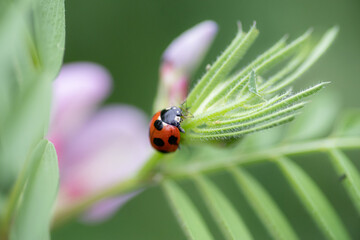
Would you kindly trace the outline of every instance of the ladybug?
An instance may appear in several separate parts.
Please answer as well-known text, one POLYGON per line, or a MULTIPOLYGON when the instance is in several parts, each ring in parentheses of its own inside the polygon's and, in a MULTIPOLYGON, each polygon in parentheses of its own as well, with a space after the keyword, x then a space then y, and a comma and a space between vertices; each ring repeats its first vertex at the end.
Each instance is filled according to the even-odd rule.
POLYGON ((181 109, 178 107, 174 106, 167 108, 155 113, 150 123, 150 127, 149 136, 151 144, 155 149, 163 153, 167 153, 176 151, 179 147, 180 137, 180 132, 185 133, 184 129, 181 128, 180 124, 183 120, 184 116, 181 109))

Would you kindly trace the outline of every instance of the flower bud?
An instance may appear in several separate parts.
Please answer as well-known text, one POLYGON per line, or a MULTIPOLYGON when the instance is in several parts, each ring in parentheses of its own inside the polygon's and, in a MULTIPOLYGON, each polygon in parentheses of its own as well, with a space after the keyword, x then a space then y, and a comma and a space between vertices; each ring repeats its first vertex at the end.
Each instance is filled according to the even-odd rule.
POLYGON ((217 26, 215 22, 211 21, 204 21, 183 33, 170 44, 163 54, 162 61, 160 68, 160 81, 154 108, 155 111, 173 105, 178 105, 184 101, 187 95, 190 76, 196 69, 201 62, 214 38, 217 31, 217 26))

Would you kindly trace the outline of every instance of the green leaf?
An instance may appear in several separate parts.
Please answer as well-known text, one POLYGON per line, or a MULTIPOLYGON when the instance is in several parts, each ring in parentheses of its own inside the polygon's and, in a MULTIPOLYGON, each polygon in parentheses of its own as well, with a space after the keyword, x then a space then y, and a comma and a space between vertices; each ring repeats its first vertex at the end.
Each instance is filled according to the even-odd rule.
POLYGON ((359 214, 360 214, 360 174, 353 163, 346 157, 346 155, 339 150, 335 149, 330 149, 329 154, 332 160, 332 163, 335 169, 339 176, 340 177, 344 176, 344 179, 342 181, 345 187, 359 214))
POLYGON ((20 86, 26 82, 24 78, 28 78, 32 79, 34 75, 34 70, 32 64, 32 58, 29 49, 29 35, 26 24, 27 20, 26 16, 29 15, 30 9, 30 5, 28 0, 20 0, 18 1, 6 1, 2 1, 0 20, 0 70, 1 68, 0 75, 1 82, 0 93, 0 133, 3 126, 4 122, 10 111, 14 100, 19 92, 20 86))
MULTIPOLYGON (((26 185, 21 195, 11 228, 10 240, 37 240, 48 239, 52 208, 56 198, 59 180, 58 164, 56 152, 54 146, 48 141, 40 158, 32 159, 29 171, 29 176, 27 180, 26 185)), ((38 157, 36 153, 33 157, 38 157)))
MULTIPOLYGON (((305 98, 317 92, 327 85, 329 83, 327 82, 323 82, 309 88, 293 95, 286 97, 279 101, 271 105, 266 108, 259 110, 261 111, 256 111, 252 114, 248 114, 243 118, 251 118, 260 117, 278 110, 288 107, 304 98, 305 98)), ((237 104, 228 107, 227 111, 231 110, 235 108, 237 104)), ((225 110, 222 110, 218 112, 222 112, 225 110)))
POLYGON ((30 151, 44 136, 46 132, 46 126, 49 119, 51 92, 51 82, 37 82, 25 90, 25 96, 16 103, 16 107, 12 109, 12 114, 8 116, 6 123, 6 128, 2 130, 0 138, 1 139, 0 150, 0 185, 11 183, 18 174, 30 151))
POLYGON ((258 35, 258 31, 254 24, 248 33, 244 37, 242 32, 240 31, 230 45, 211 67, 209 71, 207 72, 193 89, 190 93, 187 98, 187 103, 190 107, 192 112, 195 113, 197 109, 202 102, 206 97, 216 86, 219 83, 226 77, 236 64, 243 56, 254 41, 258 35))
POLYGON ((325 236, 329 239, 350 239, 350 238, 343 225, 336 213, 329 202, 318 187, 313 181, 302 169, 285 157, 281 157, 276 161, 284 174, 292 186, 294 191, 308 212, 312 217, 319 227, 325 236))
POLYGON ((15 208, 21 196, 21 194, 26 185, 26 183, 34 169, 37 160, 42 158, 42 156, 49 141, 45 140, 41 140, 36 146, 33 150, 30 156, 25 163, 22 168, 21 172, 17 178, 16 182, 13 187, 8 202, 7 200, 7 205, 4 212, 6 212, 4 215, 5 223, 4 221, 5 226, 1 226, 6 229, 7 229, 13 214, 14 214, 15 208))
MULTIPOLYGON (((217 124, 213 127, 208 127, 203 129, 199 129, 193 130, 197 133, 213 133, 236 132, 240 132, 245 130, 246 131, 265 122, 269 123, 273 121, 273 120, 277 120, 284 117, 293 116, 295 111, 302 108, 305 104, 305 103, 301 102, 303 103, 296 104, 288 108, 283 109, 268 115, 261 116, 257 118, 241 119, 232 119, 232 124, 226 125, 222 123, 224 122, 219 121, 214 124, 217 124)), ((227 121, 227 123, 229 122, 231 121, 227 121)))
POLYGON ((258 95, 258 93, 256 83, 257 76, 256 75, 255 70, 252 70, 250 75, 249 84, 248 86, 249 92, 253 93, 257 95, 258 95))
POLYGON ((289 76, 283 80, 279 82, 279 84, 271 88, 266 92, 269 93, 273 93, 287 86, 292 83, 297 79, 305 72, 323 55, 333 42, 338 34, 339 28, 336 26, 326 32, 323 37, 320 41, 314 48, 310 54, 305 60, 298 68, 296 71, 289 76))
POLYGON ((198 240, 209 240, 213 239, 209 231, 200 214, 196 208, 186 194, 171 180, 168 180, 163 183, 163 188, 172 209, 180 225, 186 234, 189 239, 198 240))
POLYGON ((0 79, 2 79, 0 90, 0 189, 9 188, 14 181, 32 147, 46 134, 49 121, 52 87, 52 83, 61 66, 64 47, 65 31, 64 0, 58 0, 20 0, 7 3, 7 9, 0 22, 0 64, 0 79))
POLYGON ((190 93, 186 101, 192 114, 193 118, 187 118, 182 125, 187 134, 182 137, 183 141, 196 142, 229 140, 231 138, 238 138, 244 135, 283 124, 292 120, 296 114, 292 112, 292 105, 297 104, 302 105, 301 99, 313 94, 319 90, 328 83, 321 83, 291 96, 284 93, 284 97, 278 100, 279 94, 275 95, 274 93, 291 83, 301 75, 324 53, 334 40, 338 30, 334 28, 328 31, 317 46, 310 53, 304 46, 310 36, 310 30, 289 44, 285 46, 285 39, 281 40, 233 76, 227 76, 236 63, 254 40, 257 34, 254 25, 244 37, 240 31, 231 44, 199 82, 190 93), (267 81, 264 81, 265 77, 260 75, 291 56, 294 56, 292 60, 267 81), (267 90, 270 85, 274 87, 267 90))
POLYGON ((294 115, 290 115, 288 116, 282 117, 276 120, 273 120, 264 124, 260 125, 256 125, 253 127, 247 129, 235 131, 234 132, 228 131, 230 132, 216 132, 212 133, 212 132, 207 133, 193 132, 187 133, 186 140, 186 141, 193 142, 205 141, 218 140, 224 140, 226 139, 239 137, 248 134, 267 129, 281 125, 289 122, 293 120, 294 120, 294 115))
POLYGON ((338 136, 360 136, 360 109, 351 109, 353 110, 349 110, 345 111, 345 113, 341 115, 341 118, 334 131, 333 135, 338 136))
POLYGON ((294 231, 288 222, 288 221, 279 208, 266 191, 251 175, 240 169, 232 168, 230 171, 239 187, 242 191, 247 199, 249 203, 253 208, 255 212, 262 222, 268 231, 274 239, 281 239, 285 240, 298 239, 294 231))
POLYGON ((224 87, 215 94, 211 94, 205 99, 203 104, 199 107, 198 112, 202 108, 207 108, 226 96, 236 85, 239 92, 243 88, 241 87, 245 86, 248 80, 248 74, 254 69, 263 70, 267 69, 268 61, 272 56, 284 48, 285 44, 286 38, 282 38, 269 49, 259 56, 238 73, 230 77, 224 83, 224 87))
POLYGON ((203 176, 197 175, 193 178, 201 194, 209 209, 221 230, 226 238, 227 239, 253 239, 249 231, 241 218, 237 213, 235 209, 227 198, 223 195, 219 189, 207 179, 203 176))
POLYGON ((205 128, 204 130, 199 132, 212 132, 218 130, 224 131, 229 130, 235 130, 238 126, 240 130, 248 128, 254 126, 259 123, 265 122, 269 120, 277 119, 281 117, 287 116, 304 107, 306 103, 307 102, 300 102, 286 108, 276 110, 271 113, 258 116, 254 118, 243 117, 233 118, 226 120, 219 120, 215 122, 208 124, 209 127, 205 128))
MULTIPOLYGON (((268 105, 264 103, 267 107, 258 109, 241 117, 236 120, 232 119, 228 121, 223 119, 227 117, 226 113, 236 109, 237 103, 224 107, 213 112, 208 112, 201 116, 196 116, 183 125, 184 128, 189 128, 189 125, 196 126, 196 122, 205 124, 204 128, 199 127, 197 128, 193 127, 183 138, 190 142, 194 142, 225 139, 238 137, 247 134, 277 126, 293 120, 294 116, 293 111, 302 107, 302 102, 299 105, 291 106, 306 97, 315 93, 324 87, 328 83, 321 83, 289 97, 286 97, 278 101, 272 101, 273 104, 268 105), (211 120, 217 124, 217 128, 209 128, 207 123, 211 120), (249 122, 247 126, 242 123, 249 122)), ((276 100, 279 97, 275 96, 276 100)))
MULTIPOLYGON (((275 53, 265 61, 255 68, 256 72, 258 73, 262 73, 270 69, 277 64, 281 63, 282 61, 290 56, 296 51, 303 47, 304 43, 309 39, 311 31, 307 31, 307 32, 286 46, 286 47, 275 53)), ((238 88, 241 84, 242 83, 238 83, 225 97, 227 99, 231 99, 237 95, 239 91, 238 92, 238 88)))
POLYGON ((34 5, 34 9, 35 41, 42 67, 47 79, 51 81, 55 78, 57 74, 60 69, 62 63, 64 50, 65 40, 65 19, 64 0, 37 0, 34 5))
POLYGON ((269 77, 267 81, 262 84, 259 89, 262 91, 272 85, 276 83, 282 79, 291 72, 299 66, 302 62, 306 56, 306 53, 304 52, 300 52, 299 54, 292 59, 280 70, 270 77, 269 77))

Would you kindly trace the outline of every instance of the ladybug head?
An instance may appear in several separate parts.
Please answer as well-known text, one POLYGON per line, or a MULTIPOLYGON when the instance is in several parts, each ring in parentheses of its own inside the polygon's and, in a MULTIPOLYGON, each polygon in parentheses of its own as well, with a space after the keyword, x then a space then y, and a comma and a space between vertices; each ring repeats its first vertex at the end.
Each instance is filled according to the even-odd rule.
POLYGON ((178 128, 181 132, 186 132, 181 128, 180 124, 183 120, 184 116, 182 111, 181 108, 174 106, 167 108, 162 110, 160 113, 160 121, 161 119, 164 123, 172 125, 178 128))
POLYGON ((175 126, 179 125, 176 123, 179 123, 183 121, 183 117, 182 110, 179 108, 175 106, 172 106, 161 111, 161 120, 168 124, 170 124, 175 126))
POLYGON ((171 111, 174 115, 174 117, 175 121, 179 122, 179 123, 183 121, 183 118, 184 116, 182 112, 182 109, 178 107, 174 106, 172 108, 171 106, 169 111, 171 111))

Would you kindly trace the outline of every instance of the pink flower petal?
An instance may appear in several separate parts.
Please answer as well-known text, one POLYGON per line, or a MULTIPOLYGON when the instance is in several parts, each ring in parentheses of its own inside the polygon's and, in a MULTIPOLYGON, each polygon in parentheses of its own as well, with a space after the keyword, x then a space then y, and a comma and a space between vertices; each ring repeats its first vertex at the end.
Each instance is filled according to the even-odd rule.
POLYGON ((111 77, 107 70, 99 65, 92 63, 74 63, 70 64, 64 65, 58 77, 54 82, 53 87, 53 102, 50 127, 48 135, 48 139, 54 143, 61 162, 62 154, 63 144, 67 142, 77 128, 79 128, 102 100, 109 94, 112 83, 111 77))
POLYGON ((212 21, 205 21, 200 23, 183 33, 172 42, 169 46, 164 53, 163 57, 163 61, 167 64, 169 63, 173 65, 174 68, 180 69, 187 74, 191 74, 199 64, 203 58, 213 40, 215 35, 217 31, 217 24, 212 21))
POLYGON ((160 84, 155 103, 155 110, 174 105, 178 105, 184 101, 188 92, 188 83, 191 75, 201 62, 214 38, 217 31, 217 26, 215 22, 211 21, 204 21, 183 33, 171 43, 164 53, 160 69, 160 84))
POLYGON ((131 199, 135 196, 141 192, 142 191, 137 191, 126 195, 114 198, 106 199, 97 203, 93 205, 90 210, 89 210, 83 215, 82 220, 87 223, 97 223, 101 221, 103 221, 114 215, 116 211, 131 199))
POLYGON ((144 113, 132 107, 123 105, 108 106, 96 113, 74 136, 68 143, 63 154, 63 164, 60 168, 61 178, 61 182, 59 194, 59 207, 62 208, 72 204, 113 185, 134 176, 148 158, 152 151, 148 139, 148 122, 144 113))

